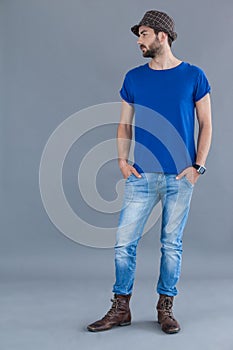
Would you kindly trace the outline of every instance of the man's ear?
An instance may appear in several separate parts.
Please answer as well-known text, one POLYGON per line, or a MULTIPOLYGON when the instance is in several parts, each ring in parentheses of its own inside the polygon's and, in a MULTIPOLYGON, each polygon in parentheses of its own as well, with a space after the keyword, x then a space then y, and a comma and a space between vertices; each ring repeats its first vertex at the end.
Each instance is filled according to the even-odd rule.
POLYGON ((160 43, 162 43, 166 41, 167 40, 166 37, 168 37, 168 34, 164 32, 159 32, 157 37, 160 43))

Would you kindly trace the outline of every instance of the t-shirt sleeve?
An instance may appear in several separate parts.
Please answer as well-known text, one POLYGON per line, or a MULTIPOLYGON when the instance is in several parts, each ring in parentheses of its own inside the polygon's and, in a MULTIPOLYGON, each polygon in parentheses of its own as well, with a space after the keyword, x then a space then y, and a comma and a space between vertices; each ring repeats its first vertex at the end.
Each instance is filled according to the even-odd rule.
POLYGON ((129 76, 126 74, 124 79, 123 84, 119 92, 122 99, 129 103, 133 103, 134 101, 133 95, 132 84, 129 76))
POLYGON ((194 101, 196 102, 206 95, 206 94, 210 92, 211 88, 207 78, 204 72, 199 68, 199 73, 198 75, 196 84, 194 94, 194 101))

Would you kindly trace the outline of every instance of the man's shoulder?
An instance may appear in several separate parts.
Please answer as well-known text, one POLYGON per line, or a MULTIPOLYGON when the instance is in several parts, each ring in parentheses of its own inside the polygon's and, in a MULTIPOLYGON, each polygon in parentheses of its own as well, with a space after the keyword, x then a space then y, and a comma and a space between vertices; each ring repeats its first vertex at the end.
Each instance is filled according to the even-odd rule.
MULTIPOLYGON (((145 70, 147 70, 148 63, 141 65, 134 67, 133 67, 127 71, 125 75, 130 76, 128 77, 132 76, 137 75, 141 73, 145 72, 145 70)), ((184 62, 184 68, 189 72, 191 72, 198 75, 198 74, 203 72, 203 69, 198 66, 186 61, 182 61, 184 62)))
POLYGON ((204 73, 203 69, 198 66, 188 62, 184 62, 186 63, 186 67, 189 72, 194 74, 195 75, 199 75, 200 73, 204 73))
POLYGON ((145 71, 146 68, 146 64, 142 64, 144 65, 140 65, 132 68, 127 71, 126 74, 128 77, 133 76, 135 76, 145 71))

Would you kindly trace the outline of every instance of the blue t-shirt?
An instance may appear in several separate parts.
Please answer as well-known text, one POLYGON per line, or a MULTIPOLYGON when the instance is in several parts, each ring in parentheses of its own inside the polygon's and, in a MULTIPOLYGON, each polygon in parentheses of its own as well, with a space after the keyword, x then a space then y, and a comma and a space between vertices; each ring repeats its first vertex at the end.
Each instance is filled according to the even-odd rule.
POLYGON ((160 172, 174 174, 180 173, 183 170, 194 163, 196 158, 196 151, 194 135, 195 119, 195 103, 210 92, 210 86, 204 72, 198 67, 182 61, 179 65, 173 68, 162 70, 155 70, 150 68, 148 63, 132 69, 126 73, 120 93, 121 97, 127 102, 133 105, 135 113, 134 120, 134 136, 135 140, 134 157, 134 162, 133 166, 140 172, 160 172))

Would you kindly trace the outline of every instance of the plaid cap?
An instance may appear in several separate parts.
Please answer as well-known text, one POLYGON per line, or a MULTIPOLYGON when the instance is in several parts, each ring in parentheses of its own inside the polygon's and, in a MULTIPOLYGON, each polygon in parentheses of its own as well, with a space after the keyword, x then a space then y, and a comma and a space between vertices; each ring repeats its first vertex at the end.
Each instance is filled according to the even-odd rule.
POLYGON ((135 35, 139 36, 139 27, 143 25, 146 26, 150 27, 156 30, 166 32, 171 38, 173 42, 177 37, 177 33, 174 30, 175 24, 173 19, 165 13, 160 11, 154 10, 149 10, 151 11, 147 11, 138 25, 134 25, 131 29, 131 30, 135 35))

